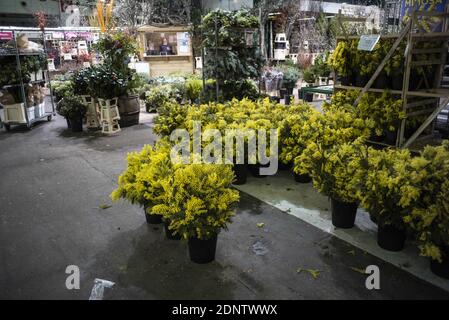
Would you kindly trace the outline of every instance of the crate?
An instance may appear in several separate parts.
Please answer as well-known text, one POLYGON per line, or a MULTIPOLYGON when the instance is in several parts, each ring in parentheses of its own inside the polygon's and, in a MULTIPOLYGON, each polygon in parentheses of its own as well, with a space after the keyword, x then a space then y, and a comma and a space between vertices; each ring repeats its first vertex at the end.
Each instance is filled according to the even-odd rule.
POLYGON ((45 116, 45 103, 42 103, 35 106, 35 118, 41 118, 45 116))
MULTIPOLYGON (((25 112, 25 108, 24 103, 17 103, 19 104, 4 105, 4 123, 15 122, 22 123, 26 123, 25 112)), ((33 113, 33 117, 34 119, 34 115, 33 113)), ((33 111, 34 113, 34 108, 33 111)))

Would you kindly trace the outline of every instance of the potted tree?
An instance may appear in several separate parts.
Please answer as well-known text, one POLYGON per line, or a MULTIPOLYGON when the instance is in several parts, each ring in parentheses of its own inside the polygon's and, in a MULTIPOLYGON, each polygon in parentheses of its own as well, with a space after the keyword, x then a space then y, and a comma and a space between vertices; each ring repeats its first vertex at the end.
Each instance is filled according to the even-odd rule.
POLYGON ((120 93, 117 97, 118 108, 120 115, 120 126, 128 126, 138 124, 139 120, 140 106, 139 96, 135 90, 142 84, 142 79, 136 72, 128 67, 130 61, 130 57, 138 54, 138 49, 135 37, 129 32, 118 31, 106 33, 95 45, 95 49, 103 56, 103 63, 112 73, 119 74, 123 81, 120 93))
MULTIPOLYGON (((318 111, 307 104, 300 104, 289 107, 287 116, 281 121, 280 130, 280 149, 279 160, 286 165, 291 165, 296 158, 300 156, 311 140, 316 139, 317 131, 310 130, 310 123, 318 121, 321 115, 318 111)), ((298 173, 293 170, 293 175, 296 182, 303 183, 309 183, 311 180, 310 176, 306 173, 298 173)))
POLYGON ((399 251, 403 249, 406 238, 406 225, 404 221, 405 216, 410 213, 421 196, 421 186, 424 181, 423 169, 422 166, 427 165, 417 159, 413 159, 408 150, 399 150, 395 149, 377 150, 369 147, 366 159, 363 161, 367 171, 363 178, 363 182, 361 186, 361 204, 375 219, 378 225, 377 242, 380 247, 386 250, 393 251, 399 251))
POLYGON ((413 210, 403 218, 406 223, 414 232, 414 234, 419 243, 422 255, 430 258, 430 268, 433 273, 448 280, 449 278, 449 182, 448 178, 449 174, 449 164, 447 160, 449 157, 449 141, 444 141, 442 146, 435 147, 427 146, 415 161, 421 165, 420 176, 424 176, 424 181, 421 185, 422 189, 422 194, 413 210))
POLYGON ((118 97, 126 92, 126 78, 121 73, 110 68, 107 65, 103 64, 101 65, 93 66, 89 74, 89 91, 91 96, 96 98, 102 107, 107 107, 111 108, 117 105, 118 97))
POLYGON ((323 149, 322 145, 313 143, 308 146, 299 158, 301 161, 300 169, 307 170, 312 177, 314 186, 319 192, 329 196, 331 201, 332 223, 336 228, 352 228, 354 224, 359 200, 358 191, 360 180, 358 179, 359 171, 363 169, 359 166, 359 160, 363 157, 364 147, 364 139, 359 139, 353 142, 335 145, 334 147, 323 149))
POLYGON ((336 74, 336 78, 340 80, 341 84, 346 86, 352 84, 352 74, 350 66, 351 65, 350 60, 351 43, 347 41, 339 41, 335 49, 329 58, 329 64, 336 74))
POLYGON ((230 188, 233 178, 233 173, 230 165, 202 164, 191 164, 179 167, 175 172, 171 182, 167 184, 168 190, 164 195, 164 203, 153 207, 153 211, 162 215, 171 221, 168 227, 188 241, 190 259, 196 263, 206 263, 214 261, 218 234, 221 230, 226 228, 234 213, 233 207, 239 200, 238 191, 230 188))
POLYGON ((286 66, 282 66, 280 70, 283 74, 282 83, 283 87, 286 89, 286 93, 284 96, 286 106, 287 105, 291 104, 290 103, 291 96, 293 95, 293 90, 296 86, 296 84, 300 76, 300 74, 299 70, 296 66, 290 65, 284 65, 286 66))
POLYGON ((150 113, 153 112, 157 112, 158 109, 163 106, 163 104, 169 101, 170 100, 169 89, 166 84, 161 86, 154 86, 149 89, 145 94, 145 103, 146 111, 150 113))
POLYGON ((354 113, 331 105, 326 107, 325 113, 314 122, 310 122, 308 129, 317 133, 307 142, 306 147, 300 156, 295 159, 295 173, 308 173, 312 178, 314 186, 317 190, 331 198, 332 220, 334 226, 341 228, 351 228, 354 224, 358 203, 357 187, 359 182, 355 174, 362 168, 356 164, 363 155, 364 140, 370 135, 370 128, 367 121, 356 117, 354 113))
MULTIPOLYGON (((303 72, 303 79, 306 83, 306 86, 309 87, 313 86, 316 80, 316 76, 314 73, 312 68, 309 68, 303 72)), ((314 101, 313 100, 313 93, 306 92, 305 97, 303 97, 305 101, 310 102, 314 101)))
POLYGON ((85 114, 88 108, 83 104, 81 99, 77 96, 72 97, 66 97, 61 100, 58 104, 58 113, 66 118, 70 124, 70 128, 71 128, 73 132, 83 132, 83 119, 85 114))

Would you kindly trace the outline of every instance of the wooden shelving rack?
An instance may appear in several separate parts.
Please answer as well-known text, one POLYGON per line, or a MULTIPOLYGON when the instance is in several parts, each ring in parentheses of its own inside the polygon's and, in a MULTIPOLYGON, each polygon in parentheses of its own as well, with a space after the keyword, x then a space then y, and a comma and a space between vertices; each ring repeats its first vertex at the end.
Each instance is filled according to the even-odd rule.
MULTIPOLYGON (((374 73, 364 87, 346 86, 336 84, 334 87, 337 90, 360 90, 359 94, 354 104, 355 107, 364 93, 369 92, 377 92, 381 93, 387 91, 392 94, 398 95, 402 101, 402 109, 407 116, 401 122, 396 141, 396 147, 401 148, 418 149, 424 141, 432 140, 434 121, 443 108, 449 103, 449 89, 440 88, 443 77, 444 67, 447 63, 449 35, 449 11, 447 5, 444 12, 411 11, 409 21, 400 33, 394 34, 381 35, 381 38, 385 38, 396 39, 390 50, 379 65, 374 73), (404 53, 404 70, 402 90, 379 89, 371 88, 372 85, 400 44, 405 38, 407 42, 406 49, 404 53), (409 90, 411 70, 415 67, 420 66, 428 66, 434 64, 436 71, 434 75, 425 75, 420 81, 418 85, 418 89, 413 90, 409 90), (416 23, 419 18, 424 16, 431 17, 440 17, 442 20, 442 26, 441 31, 425 32, 417 28, 416 23), (427 115, 427 117, 411 136, 407 138, 405 136, 405 128, 408 119, 418 115, 427 115), (442 43, 439 48, 427 49, 419 49, 414 47, 419 41, 430 41, 434 40, 442 43), (416 60, 414 56, 417 54, 424 54, 431 53, 439 56, 439 59, 427 60, 416 60), (425 130, 431 127, 430 135, 422 135, 425 130)), ((344 37, 338 37, 336 41, 343 40, 358 39, 358 36, 348 36, 341 24, 343 31, 344 37)))

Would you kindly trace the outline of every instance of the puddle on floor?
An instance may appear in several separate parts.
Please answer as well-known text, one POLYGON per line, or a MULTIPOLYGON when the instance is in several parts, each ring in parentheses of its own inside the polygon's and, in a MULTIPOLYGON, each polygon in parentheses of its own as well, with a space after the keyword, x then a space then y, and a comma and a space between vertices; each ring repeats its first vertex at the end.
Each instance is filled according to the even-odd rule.
POLYGON ((302 184, 295 182, 290 171, 280 171, 274 176, 268 176, 264 178, 255 178, 249 175, 246 184, 234 187, 244 192, 308 223, 345 241, 426 281, 449 292, 449 281, 436 276, 430 271, 428 258, 420 257, 416 245, 409 243, 402 252, 389 252, 378 247, 376 239, 377 226, 371 221, 367 212, 359 208, 357 214, 355 227, 350 229, 336 229, 332 224, 331 219, 330 202, 328 198, 318 193, 312 188, 312 183, 302 184), (403 266, 406 260, 407 265, 403 266))

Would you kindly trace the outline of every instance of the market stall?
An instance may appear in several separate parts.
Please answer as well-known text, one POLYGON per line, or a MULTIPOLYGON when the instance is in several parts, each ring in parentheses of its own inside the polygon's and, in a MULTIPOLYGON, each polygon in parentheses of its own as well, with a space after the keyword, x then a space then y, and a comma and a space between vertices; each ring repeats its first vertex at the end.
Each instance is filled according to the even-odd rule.
POLYGON ((189 32, 187 27, 183 26, 160 27, 148 26, 144 26, 138 29, 138 36, 141 47, 141 57, 143 61, 148 63, 149 67, 149 75, 153 76, 168 75, 174 72, 192 72, 194 68, 194 63, 189 32))

